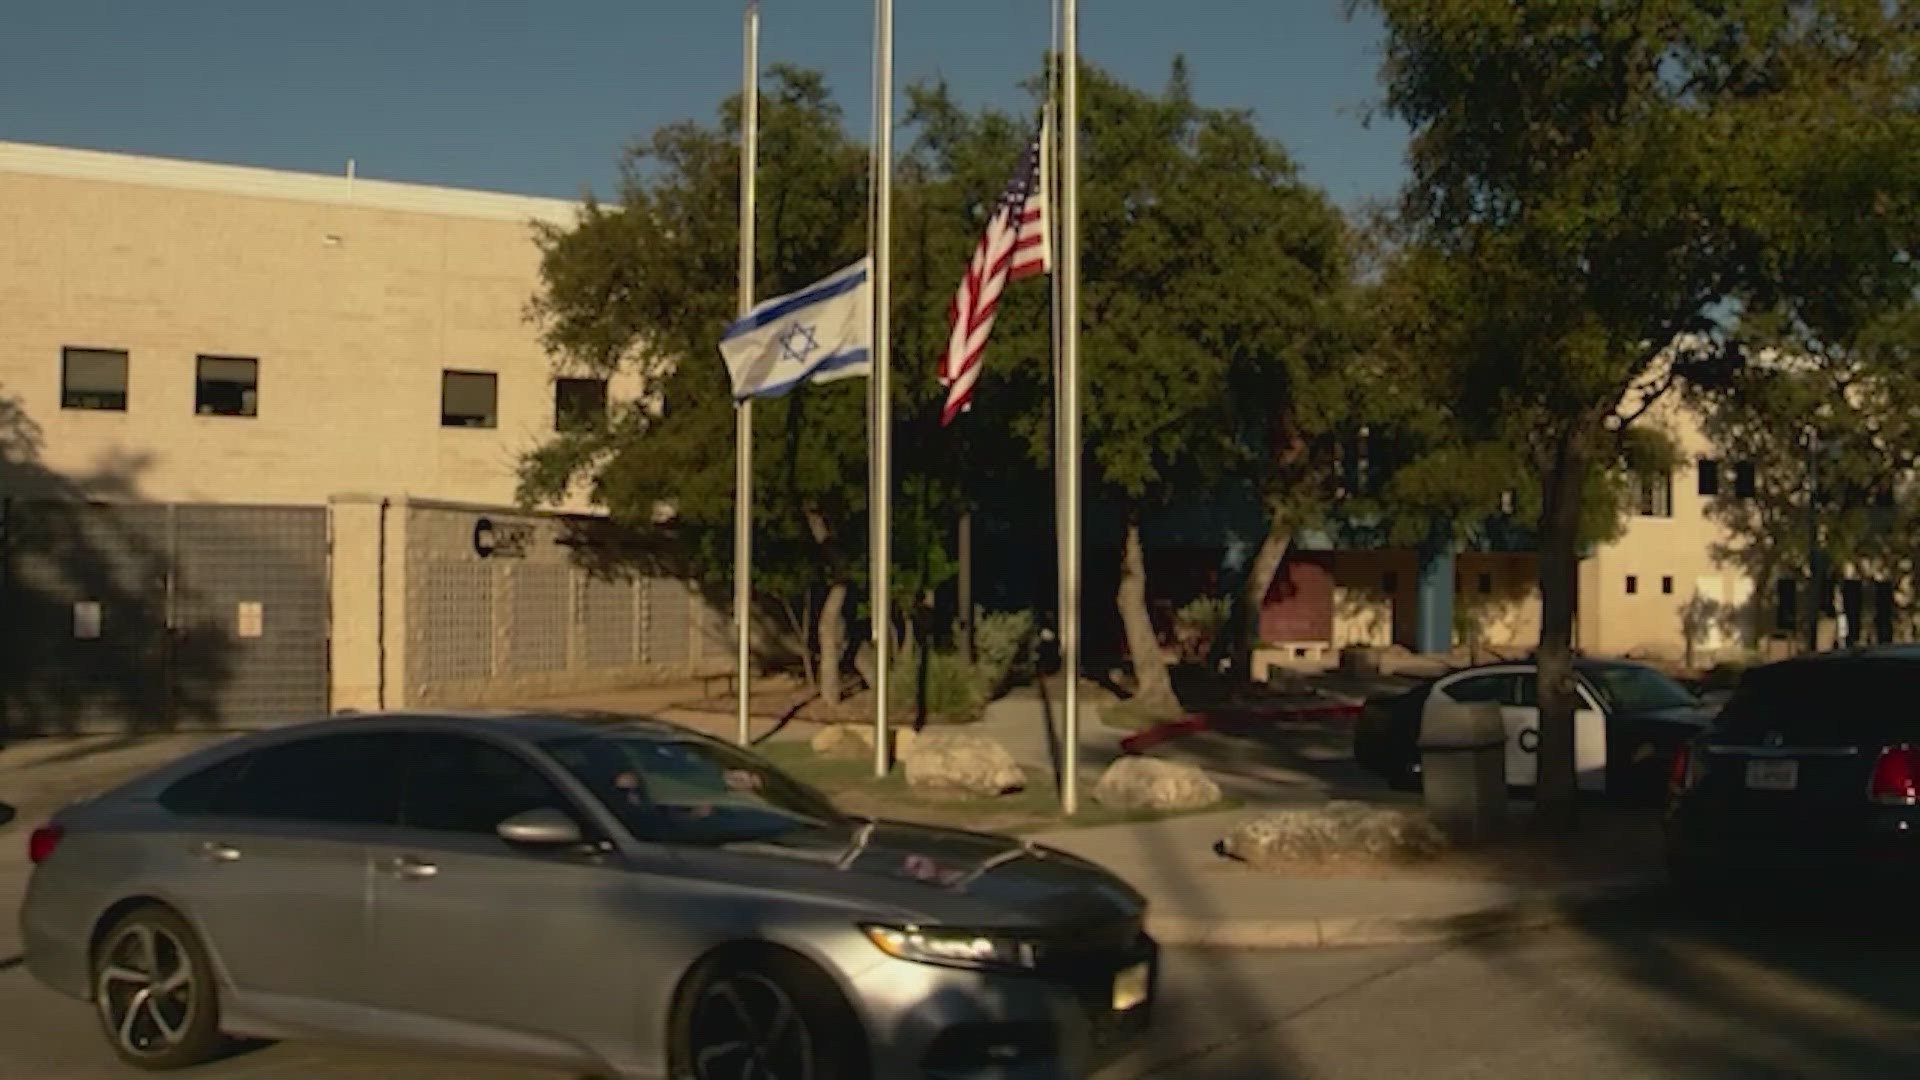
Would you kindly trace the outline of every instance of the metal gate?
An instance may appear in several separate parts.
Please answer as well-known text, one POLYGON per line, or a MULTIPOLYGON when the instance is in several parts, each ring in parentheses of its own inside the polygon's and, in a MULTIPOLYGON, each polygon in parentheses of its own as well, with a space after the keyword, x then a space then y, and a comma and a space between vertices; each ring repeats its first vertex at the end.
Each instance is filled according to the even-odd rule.
POLYGON ((196 725, 257 726, 323 716, 328 707, 328 546, 325 508, 174 504, 114 505, 11 501, 0 519, 0 728, 10 733, 147 730, 196 725))

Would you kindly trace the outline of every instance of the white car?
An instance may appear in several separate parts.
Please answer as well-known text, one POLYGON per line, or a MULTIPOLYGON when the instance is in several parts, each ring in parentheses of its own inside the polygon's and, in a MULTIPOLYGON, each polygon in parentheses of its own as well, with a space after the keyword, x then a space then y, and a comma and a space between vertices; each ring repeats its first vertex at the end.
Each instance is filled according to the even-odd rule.
MULTIPOLYGON (((1580 788, 1628 797, 1657 797, 1664 785, 1666 764, 1673 751, 1704 729, 1712 714, 1690 691, 1659 671, 1638 663, 1581 659, 1574 662, 1579 700, 1575 718, 1575 765, 1580 788)), ((1538 773, 1539 718, 1536 664, 1526 661, 1475 667, 1453 672, 1404 692, 1368 699, 1355 733, 1355 753, 1360 765, 1402 787, 1418 783, 1419 735, 1427 713, 1442 702, 1499 704, 1508 736, 1505 751, 1508 783, 1517 789, 1534 787, 1538 773)))

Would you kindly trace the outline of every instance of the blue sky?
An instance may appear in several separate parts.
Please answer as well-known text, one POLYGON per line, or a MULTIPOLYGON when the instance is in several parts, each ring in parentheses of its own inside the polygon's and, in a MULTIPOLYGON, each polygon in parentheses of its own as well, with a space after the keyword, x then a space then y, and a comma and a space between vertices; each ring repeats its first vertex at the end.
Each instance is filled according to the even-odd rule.
MULTIPOLYGON (((0 138, 324 172, 355 158, 361 176, 564 196, 610 188, 619 147, 664 122, 711 118, 719 101, 739 85, 739 0, 0 0, 0 138)), ((1391 194, 1403 176, 1404 129, 1392 121, 1361 122, 1376 90, 1378 26, 1364 17, 1348 21, 1342 0, 1086 0, 1082 6, 1083 55, 1134 83, 1160 87, 1174 55, 1184 53, 1203 103, 1247 108, 1299 158, 1307 177, 1344 203, 1391 194)), ((1018 104, 1017 82, 1037 66, 1048 44, 1048 0, 897 0, 896 32, 898 82, 941 75, 969 103, 1018 104)), ((824 70, 858 132, 868 131, 873 8, 869 0, 764 0, 763 57, 824 70)))

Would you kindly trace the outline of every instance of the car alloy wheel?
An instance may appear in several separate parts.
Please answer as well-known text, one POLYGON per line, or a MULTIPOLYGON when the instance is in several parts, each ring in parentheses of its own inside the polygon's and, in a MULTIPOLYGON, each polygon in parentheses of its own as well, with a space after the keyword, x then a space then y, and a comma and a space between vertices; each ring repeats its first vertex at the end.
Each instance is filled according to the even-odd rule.
POLYGON ((733 971, 705 985, 695 1005, 690 1023, 691 1064, 695 1080, 816 1080, 813 1035, 791 995, 777 982, 754 971, 733 971))
POLYGON ((134 1059, 161 1057, 180 1048, 189 1039, 200 1006, 201 978, 189 948, 172 930, 149 921, 133 921, 117 929, 102 948, 102 959, 96 979, 96 1000, 106 1027, 121 1051, 134 1059))

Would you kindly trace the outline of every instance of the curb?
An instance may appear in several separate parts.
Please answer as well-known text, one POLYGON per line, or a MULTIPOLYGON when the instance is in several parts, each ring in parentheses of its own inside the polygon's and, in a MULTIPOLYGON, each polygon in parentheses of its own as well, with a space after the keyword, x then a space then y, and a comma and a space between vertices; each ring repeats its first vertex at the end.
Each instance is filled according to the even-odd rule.
POLYGON ((1569 888, 1542 898, 1445 916, 1377 917, 1308 917, 1288 919, 1209 918, 1178 914, 1148 914, 1146 929, 1162 946, 1285 950, 1368 947, 1462 942, 1503 932, 1543 929, 1570 923, 1584 904, 1630 897, 1665 881, 1657 874, 1569 888))

